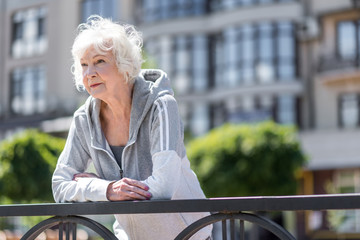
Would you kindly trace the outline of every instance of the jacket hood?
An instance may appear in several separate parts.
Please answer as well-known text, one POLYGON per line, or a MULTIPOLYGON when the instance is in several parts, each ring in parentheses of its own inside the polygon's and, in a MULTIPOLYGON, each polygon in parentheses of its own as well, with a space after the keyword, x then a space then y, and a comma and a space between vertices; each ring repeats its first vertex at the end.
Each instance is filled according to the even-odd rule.
POLYGON ((164 71, 155 69, 146 69, 141 71, 137 78, 135 80, 133 92, 133 97, 131 113, 130 126, 130 131, 129 140, 134 139, 141 124, 148 111, 152 108, 154 101, 160 97, 168 94, 173 96, 174 93, 171 87, 170 81, 164 71))
MULTIPOLYGON (((147 113, 152 107, 155 100, 162 96, 169 94, 173 96, 174 93, 171 87, 170 81, 164 71, 155 69, 146 69, 141 71, 139 75, 135 79, 133 91, 130 124, 129 141, 135 140, 139 128, 143 120, 147 113)), ((99 116, 101 103, 101 100, 94 98, 91 95, 85 104, 85 109, 89 109, 86 113, 89 122, 90 130, 94 134, 91 134, 93 139, 94 135, 98 136, 102 135, 100 120, 99 116)), ((102 138, 101 143, 98 144, 104 144, 105 138, 102 138)), ((101 140, 97 138, 97 142, 101 140)))

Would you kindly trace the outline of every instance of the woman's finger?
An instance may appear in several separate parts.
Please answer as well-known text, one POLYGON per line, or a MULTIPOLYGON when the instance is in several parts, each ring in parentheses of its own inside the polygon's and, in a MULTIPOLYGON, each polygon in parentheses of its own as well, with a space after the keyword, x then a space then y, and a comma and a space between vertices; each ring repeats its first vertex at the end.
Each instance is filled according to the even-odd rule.
POLYGON ((146 198, 146 199, 150 199, 151 197, 151 193, 148 191, 146 191, 136 186, 127 186, 129 187, 128 192, 138 194, 136 195, 140 195, 146 198))
POLYGON ((128 191, 125 193, 126 197, 127 195, 126 200, 149 200, 149 198, 144 196, 144 195, 138 193, 133 191, 128 191))
POLYGON ((121 179, 124 180, 122 181, 132 186, 134 186, 142 189, 146 191, 150 190, 149 189, 149 187, 145 184, 140 181, 139 181, 132 179, 126 178, 121 179))

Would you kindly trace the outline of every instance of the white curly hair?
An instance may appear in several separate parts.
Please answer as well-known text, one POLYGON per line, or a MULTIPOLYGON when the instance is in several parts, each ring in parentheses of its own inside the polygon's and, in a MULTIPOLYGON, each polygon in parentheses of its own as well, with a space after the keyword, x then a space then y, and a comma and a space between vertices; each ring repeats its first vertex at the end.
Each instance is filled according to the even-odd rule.
POLYGON ((78 26, 78 33, 73 43, 72 50, 73 61, 72 70, 74 81, 77 89, 80 91, 84 90, 82 69, 80 61, 87 49, 92 46, 100 53, 104 52, 111 51, 115 59, 119 73, 124 74, 125 81, 129 83, 133 83, 135 78, 139 73, 143 62, 142 51, 143 42, 141 33, 136 30, 134 26, 116 23, 109 19, 102 18, 101 16, 93 15, 88 18, 86 23, 83 23, 78 26))

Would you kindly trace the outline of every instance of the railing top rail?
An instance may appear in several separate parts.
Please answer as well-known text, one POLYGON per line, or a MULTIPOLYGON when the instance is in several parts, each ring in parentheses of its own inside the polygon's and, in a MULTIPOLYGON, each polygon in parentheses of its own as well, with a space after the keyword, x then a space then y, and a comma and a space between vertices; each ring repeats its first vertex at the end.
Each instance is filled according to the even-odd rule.
POLYGON ((0 217, 17 216, 50 216, 55 215, 59 216, 76 215, 99 215, 116 214, 159 213, 188 212, 228 212, 251 211, 291 211, 314 210, 347 209, 360 209, 360 194, 329 194, 325 195, 304 195, 282 196, 235 197, 202 199, 170 200, 134 201, 108 202, 63 203, 26 204, 0 205, 0 217))

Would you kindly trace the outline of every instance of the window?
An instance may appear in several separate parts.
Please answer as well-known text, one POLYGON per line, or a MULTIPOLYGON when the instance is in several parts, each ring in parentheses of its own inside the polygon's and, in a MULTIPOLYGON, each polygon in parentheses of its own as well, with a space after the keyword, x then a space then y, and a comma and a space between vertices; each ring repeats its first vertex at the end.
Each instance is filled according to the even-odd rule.
POLYGON ((11 74, 11 107, 12 113, 19 115, 31 115, 36 113, 40 113, 45 111, 45 87, 46 81, 45 70, 43 66, 34 66, 36 67, 19 68, 14 70, 11 74))
POLYGON ((87 18, 92 15, 96 14, 106 18, 111 18, 116 19, 116 14, 118 11, 116 4, 116 0, 83 0, 82 3, 82 22, 86 22, 87 18))
POLYGON ((279 79, 285 81, 291 81, 296 75, 296 52, 294 32, 294 27, 292 23, 288 22, 279 22, 277 26, 276 42, 277 54, 277 74, 279 79))
POLYGON ((178 108, 179 106, 179 111, 181 118, 182 119, 185 131, 189 131, 191 118, 191 108, 190 104, 182 103, 179 102, 178 108))
POLYGON ((188 16, 192 15, 192 0, 176 0, 177 10, 177 16, 182 17, 188 16))
POLYGON ((335 173, 335 181, 337 192, 342 193, 353 193, 358 192, 360 191, 360 187, 357 180, 360 180, 359 177, 360 177, 358 171, 346 170, 340 170, 335 173))
MULTIPOLYGON (((328 219, 327 219, 332 229, 339 233, 360 233, 360 210, 344 210, 342 211, 327 211, 328 219)), ((336 193, 356 193, 360 192, 360 174, 359 170, 339 170, 335 172, 334 180, 334 189, 336 193)))
POLYGON ((360 104, 359 99, 359 95, 355 93, 347 93, 349 94, 344 94, 340 96, 339 101, 340 121, 340 125, 345 128, 355 128, 359 126, 360 118, 359 119, 360 113, 359 108, 360 104))
POLYGON ((161 14, 161 12, 164 16, 168 14, 168 11, 166 10, 169 10, 166 3, 163 2, 165 1, 149 0, 143 0, 143 6, 142 4, 143 12, 142 10, 143 15, 143 19, 142 17, 143 22, 152 22, 157 20, 160 19, 161 14), (159 11, 159 6, 162 6, 164 9, 164 11, 159 11))
POLYGON ((191 114, 191 123, 190 121, 191 127, 191 132, 196 136, 198 136, 204 134, 209 130, 210 126, 210 119, 209 108, 207 104, 203 103, 195 103, 193 107, 191 114))
POLYGON ((193 65, 192 63, 193 71, 192 78, 193 86, 193 90, 197 92, 203 91, 207 89, 208 85, 208 63, 209 65, 208 58, 208 40, 206 36, 204 35, 196 35, 193 39, 193 52, 192 50, 193 57, 193 65))
POLYGON ((276 1, 273 0, 258 0, 259 3, 272 3, 276 1))
POLYGON ((200 34, 193 36, 179 36, 174 39, 173 70, 173 75, 175 87, 178 92, 183 94, 187 92, 192 91, 200 92, 206 90, 208 86, 208 40, 206 36, 200 34))
POLYGON ((225 64, 224 65, 225 70, 224 75, 225 80, 226 78, 226 85, 232 87, 230 86, 234 86, 239 85, 240 81, 241 70, 240 65, 240 47, 238 43, 238 34, 239 36, 238 28, 232 27, 227 28, 224 33, 225 37, 224 50, 224 55, 227 56, 224 60, 225 64))
POLYGON ((167 0, 144 0, 139 3, 142 9, 143 16, 139 20, 143 22, 151 22, 168 19, 175 18, 191 16, 203 15, 207 10, 207 0, 175 0, 171 1, 167 0))
POLYGON ((191 90, 191 80, 192 64, 193 66, 192 59, 192 42, 190 37, 186 36, 180 36, 175 38, 174 47, 174 66, 173 73, 175 88, 179 93, 183 94, 191 90))
POLYGON ((224 76, 225 69, 224 68, 225 55, 224 52, 224 41, 222 33, 211 37, 211 54, 213 54, 211 58, 212 61, 211 66, 215 74, 211 77, 215 76, 213 80, 211 80, 215 87, 219 88, 226 87, 226 79, 224 76))
POLYGON ((205 91, 208 87, 208 66, 209 62, 208 57, 208 48, 209 42, 207 36, 202 34, 198 34, 193 36, 181 36, 173 38, 170 38, 166 36, 158 38, 153 38, 146 40, 145 45, 146 53, 150 61, 155 60, 157 67, 166 70, 171 77, 174 89, 180 94, 189 92, 190 91, 200 92, 205 91))
POLYGON ((25 10, 18 11, 13 15, 12 20, 12 36, 11 53, 12 57, 16 58, 29 57, 39 55, 45 52, 47 48, 46 27, 46 7, 41 7, 39 8, 33 8, 25 10))
POLYGON ((343 22, 339 22, 337 27, 337 31, 338 49, 337 49, 339 57, 342 59, 355 59, 356 56, 359 55, 359 36, 360 32, 359 30, 360 24, 359 26, 359 21, 345 21, 343 22))
POLYGON ((215 52, 214 61, 213 59, 217 86, 223 85, 231 87, 241 84, 267 83, 277 81, 293 81, 296 76, 296 46, 293 25, 291 22, 285 22, 271 23, 265 22, 256 25, 246 24, 240 26, 227 28, 222 35, 218 34, 214 40, 214 46, 212 52, 215 52))
POLYGON ((256 69, 257 80, 264 83, 274 81, 276 78, 280 81, 290 81, 294 80, 296 73, 295 69, 296 63, 296 57, 295 38, 293 28, 293 24, 289 22, 279 22, 274 24, 270 23, 263 23, 259 25, 258 30, 257 48, 259 53, 257 53, 258 59, 256 69))
POLYGON ((263 23, 258 26, 258 36, 257 43, 258 45, 256 49, 258 49, 257 53, 258 57, 256 68, 256 74, 259 81, 264 83, 273 81, 275 78, 275 69, 274 64, 276 47, 275 49, 274 25, 270 23, 263 23))
POLYGON ((240 28, 241 34, 239 40, 240 41, 241 63, 241 67, 243 71, 242 79, 245 84, 253 83, 255 78, 254 76, 255 58, 256 51, 254 38, 255 40, 255 34, 254 27, 250 25, 244 25, 240 28))
MULTIPOLYGON (((147 6, 148 10, 149 8, 153 10, 153 15, 154 15, 158 14, 155 12, 158 11, 160 15, 159 14, 157 18, 154 18, 154 20, 161 19, 167 19, 175 15, 176 8, 175 10, 174 6, 177 4, 173 1, 163 0, 157 1, 145 0, 149 5, 147 6), (157 6, 155 2, 158 2, 158 6, 157 6), (151 1, 151 5, 149 4, 151 1)), ((145 11, 145 14, 147 18, 150 18, 149 14, 145 11)))
POLYGON ((281 124, 296 124, 296 117, 295 119, 296 111, 296 100, 294 96, 290 95, 282 95, 278 97, 278 104, 277 108, 278 110, 277 115, 278 119, 276 120, 281 124))
POLYGON ((268 112, 268 119, 271 119, 272 111, 274 103, 274 101, 273 96, 269 95, 263 95, 259 96, 259 108, 263 110, 268 112))
POLYGON ((212 103, 210 106, 210 127, 213 128, 218 127, 224 124, 224 123, 227 119, 226 118, 228 114, 226 107, 224 107, 225 103, 226 102, 220 101, 222 102, 212 103))
POLYGON ((298 1, 296 0, 211 0, 210 3, 210 7, 211 11, 215 11, 223 9, 232 9, 236 7, 247 6, 265 4, 269 4, 276 3, 298 1))
POLYGON ((250 123, 261 122, 267 120, 272 119, 272 97, 267 95, 261 96, 245 95, 240 99, 232 99, 233 103, 229 107, 227 110, 228 121, 235 123, 250 123))

